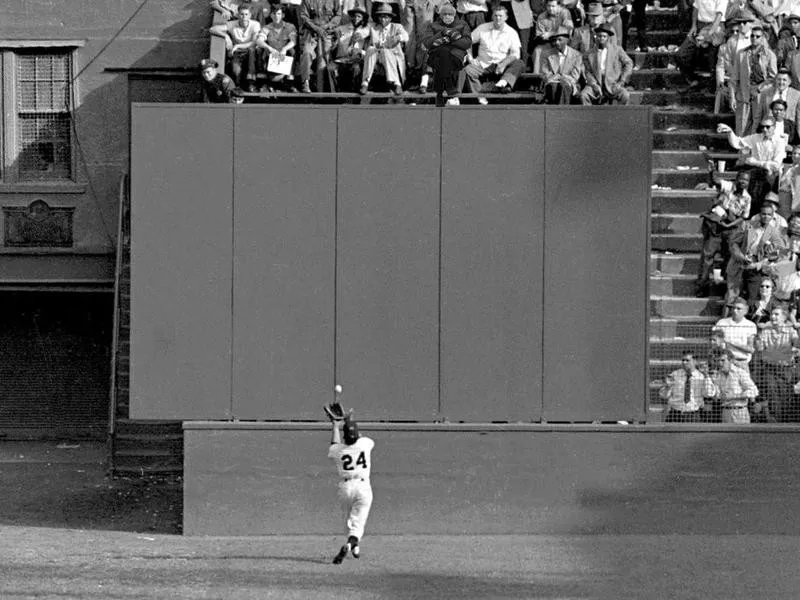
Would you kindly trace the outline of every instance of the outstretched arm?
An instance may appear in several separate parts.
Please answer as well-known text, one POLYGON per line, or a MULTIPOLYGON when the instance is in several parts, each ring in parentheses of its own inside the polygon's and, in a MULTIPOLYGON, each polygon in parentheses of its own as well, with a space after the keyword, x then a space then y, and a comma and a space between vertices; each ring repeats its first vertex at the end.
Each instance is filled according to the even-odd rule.
POLYGON ((341 438, 340 421, 331 421, 332 429, 331 444, 341 444, 341 438))

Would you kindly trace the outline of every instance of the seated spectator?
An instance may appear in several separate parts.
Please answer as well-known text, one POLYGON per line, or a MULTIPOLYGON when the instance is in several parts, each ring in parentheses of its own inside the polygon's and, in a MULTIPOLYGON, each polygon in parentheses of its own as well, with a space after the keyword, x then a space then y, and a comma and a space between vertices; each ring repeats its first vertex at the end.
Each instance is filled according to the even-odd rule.
MULTIPOLYGON (((794 14, 790 14, 784 21, 784 26, 789 28, 787 35, 782 36, 778 41, 776 49, 776 55, 779 67, 784 67, 789 68, 790 56, 800 48, 800 15, 794 14)), ((791 77, 791 68, 789 70, 791 77)))
POLYGON ((728 17, 726 21, 728 36, 727 40, 720 46, 717 56, 716 71, 716 85, 718 92, 726 91, 729 100, 735 97, 735 90, 730 87, 730 79, 734 57, 737 53, 750 45, 750 27, 755 18, 749 10, 745 10, 728 17))
MULTIPOLYGON (((303 0, 300 9, 302 51, 299 58, 298 74, 301 84, 300 92, 305 93, 311 92, 310 81, 311 72, 315 62, 318 76, 323 68, 327 74, 327 66, 331 60, 331 54, 333 47, 333 32, 339 25, 341 19, 340 4, 339 0, 303 0)), ((325 90, 317 89, 318 93, 325 90)))
POLYGON ((786 240, 778 229, 772 223, 774 216, 774 206, 770 203, 764 203, 757 221, 748 223, 747 227, 739 231, 730 238, 730 258, 727 270, 728 299, 743 291, 751 300, 757 297, 759 281, 765 276, 769 276, 769 270, 785 250, 787 246, 786 240))
MULTIPOLYGON (((791 149, 797 140, 797 134, 796 121, 787 119, 786 116, 787 109, 786 104, 783 100, 778 99, 771 102, 769 106, 769 110, 775 122, 775 137, 782 139, 787 150, 791 149)), ((786 162, 786 157, 783 161, 786 162)))
POLYGON ((682 356, 681 362, 682 368, 672 371, 666 378, 659 392, 660 397, 667 402, 668 411, 665 417, 665 422, 675 423, 700 422, 700 412, 704 405, 704 397, 715 397, 716 390, 707 370, 703 372, 697 369, 694 356, 690 351, 682 356))
POLYGON ((367 93, 370 81, 378 64, 383 66, 387 83, 391 86, 396 95, 402 94, 402 84, 405 78, 405 59, 402 44, 408 41, 408 34, 400 24, 391 22, 393 13, 389 5, 378 6, 374 13, 378 20, 377 24, 369 26, 368 41, 365 52, 362 83, 359 91, 362 95, 367 93))
POLYGON ((538 15, 536 21, 534 37, 532 43, 534 47, 532 62, 532 72, 538 75, 541 71, 541 56, 544 47, 550 44, 552 36, 561 30, 566 29, 571 33, 574 27, 569 10, 563 7, 558 0, 547 0, 545 11, 538 15))
POLYGON ((714 180, 720 191, 710 210, 701 215, 703 240, 699 270, 696 282, 696 296, 707 297, 710 291, 712 271, 722 273, 730 257, 729 244, 732 232, 743 226, 750 209, 750 196, 747 190, 750 178, 748 172, 738 172, 734 182, 723 180, 716 176, 714 180))
MULTIPOLYGON (((774 101, 779 100, 784 103, 785 114, 785 118, 793 123, 797 123, 800 115, 800 91, 794 89, 790 87, 791 79, 788 69, 780 69, 776 75, 773 83, 767 86, 758 94, 756 103, 752 106, 753 112, 753 121, 760 123, 763 118, 767 116, 771 116, 771 106, 774 101)), ((795 140, 792 136, 791 141, 795 140)), ((777 132, 780 134, 785 132, 777 132)))
POLYGON ((795 357, 800 353, 798 333, 791 325, 787 324, 785 308, 780 305, 773 308, 770 315, 770 322, 762 328, 755 340, 755 348, 761 358, 755 380, 761 394, 760 402, 756 403, 753 412, 758 422, 788 422, 791 418, 792 408, 791 404, 794 384, 793 369, 795 357))
POLYGON ((233 98, 232 94, 235 88, 235 84, 231 78, 217 71, 218 67, 218 63, 212 59, 203 59, 200 63, 201 76, 202 76, 203 99, 205 103, 233 103, 233 98))
POLYGON ((729 352, 735 365, 749 371, 749 364, 755 351, 754 342, 758 329, 754 322, 746 320, 745 316, 748 309, 748 303, 744 298, 738 297, 725 304, 730 310, 730 316, 718 320, 712 328, 712 345, 721 351, 729 352))
MULTIPOLYGON (((602 5, 596 2, 589 4, 586 13, 586 22, 580 27, 574 29, 569 44, 580 53, 583 55, 596 47, 595 29, 606 22, 604 16, 602 5)), ((612 36, 610 43, 616 43, 612 36)))
POLYGON ((271 10, 269 3, 264 0, 211 0, 211 6, 215 13, 219 13, 226 22, 237 18, 239 8, 243 6, 249 9, 251 14, 251 18, 258 22, 262 26, 266 24, 271 10))
POLYGON ((736 167, 749 169, 751 173, 750 193, 753 201, 751 212, 757 210, 766 195, 777 183, 777 179, 781 172, 783 161, 786 155, 784 140, 774 136, 775 128, 775 120, 771 117, 767 117, 761 120, 757 133, 743 137, 738 137, 727 124, 718 124, 717 133, 726 133, 731 146, 739 151, 739 157, 736 167))
POLYGON ((487 22, 487 15, 489 11, 489 6, 487 0, 457 0, 456 6, 458 15, 470 28, 473 32, 478 26, 487 22))
POLYGON ((427 62, 433 74, 433 84, 436 95, 436 105, 441 107, 444 103, 444 95, 447 94, 447 104, 457 106, 460 102, 458 97, 461 91, 458 86, 460 72, 464 65, 464 59, 472 44, 471 34, 468 24, 456 16, 456 11, 449 3, 441 6, 437 20, 429 24, 422 37, 422 44, 427 50, 427 62))
POLYGON ((775 55, 766 43, 763 26, 756 24, 751 27, 751 45, 740 51, 734 55, 729 84, 731 108, 735 111, 736 123, 736 134, 741 135, 749 133, 760 123, 752 123, 751 107, 756 103, 758 94, 772 83, 777 72, 777 60, 775 55))
POLYGON ((541 73, 544 81, 544 98, 546 104, 570 104, 580 93, 579 82, 582 74, 583 60, 580 53, 567 45, 571 32, 564 27, 552 36, 552 47, 543 56, 541 73))
MULTIPOLYGON (((407 0, 405 7, 405 21, 401 21, 406 27, 409 39, 405 46, 406 68, 409 81, 420 80, 420 87, 423 83, 422 78, 427 72, 427 52, 422 43, 422 39, 434 19, 437 9, 446 4, 451 6, 447 0, 407 0)), ((427 87, 427 77, 424 85, 427 87)))
POLYGON ((723 350, 716 359, 716 372, 711 375, 715 390, 715 398, 720 404, 720 422, 725 423, 750 423, 748 405, 758 396, 759 392, 748 371, 736 365, 732 353, 723 350))
POLYGON ((702 62, 708 71, 713 73, 716 66, 718 49, 725 39, 724 22, 727 0, 694 0, 693 21, 687 36, 675 54, 676 63, 691 89, 702 85, 697 75, 697 65, 702 62))
POLYGON ((506 8, 509 18, 506 24, 516 30, 520 38, 521 50, 520 57, 523 62, 527 66, 530 60, 530 53, 532 42, 531 34, 537 15, 533 10, 532 4, 532 0, 500 0, 499 2, 495 0, 492 5, 496 4, 506 8))
POLYGON ((630 95, 625 87, 633 71, 633 62, 619 45, 612 45, 608 42, 615 33, 604 24, 596 30, 597 47, 584 56, 584 76, 587 83, 581 92, 582 104, 587 105, 614 101, 624 105, 628 105, 630 95))
POLYGON ((772 309, 781 304, 773 294, 775 287, 775 283, 771 277, 762 277, 759 283, 759 290, 756 297, 750 300, 746 317, 749 320, 755 323, 760 329, 770 322, 772 309))
MULTIPOLYGON (((463 89, 463 81, 467 80, 473 93, 481 93, 482 83, 494 81, 492 91, 498 93, 507 93, 512 91, 518 77, 524 70, 524 64, 520 58, 520 41, 517 32, 507 25, 507 9, 501 6, 496 6, 493 11, 491 23, 482 24, 472 31, 471 38, 473 44, 478 46, 478 55, 474 58, 471 52, 467 52, 467 65, 460 73, 459 89, 463 89)), ((488 103, 485 97, 480 97, 478 101, 482 104, 488 103)))
POLYGON ((266 73, 268 82, 262 86, 262 91, 269 92, 280 86, 287 90, 293 80, 292 72, 287 73, 272 71, 269 66, 270 58, 283 61, 288 57, 293 57, 297 41, 297 32, 293 24, 284 21, 284 8, 280 4, 275 6, 270 15, 271 22, 262 28, 255 45, 262 51, 259 60, 262 66, 262 71, 266 73))
MULTIPOLYGON (((774 213, 771 225, 779 231, 785 237, 788 227, 787 220, 779 214, 779 209, 780 203, 778 195, 773 192, 768 192, 762 202, 762 206, 769 203, 774 209, 774 213)), ((750 217, 749 222, 754 225, 761 219, 760 213, 750 217)))
POLYGON ((328 66, 336 91, 356 92, 359 88, 362 76, 364 49, 369 32, 366 9, 360 6, 355 6, 347 12, 349 22, 338 27, 334 32, 335 47, 333 53, 334 58, 328 66))
POLYGON ((256 64, 256 40, 261 28, 258 22, 252 20, 249 8, 244 5, 239 8, 237 21, 229 21, 225 24, 213 26, 209 30, 211 34, 225 39, 229 67, 232 78, 237 87, 254 92, 257 69, 256 64))
POLYGON ((779 192, 779 200, 782 212, 787 215, 793 212, 800 210, 800 146, 795 145, 792 150, 792 165, 783 172, 780 177, 778 186, 779 192))
POLYGON ((408 26, 408 20, 411 15, 407 5, 406 0, 366 0, 367 9, 372 21, 377 23, 378 17, 375 10, 380 7, 388 7, 392 10, 391 22, 396 23, 404 24, 404 28, 408 26))

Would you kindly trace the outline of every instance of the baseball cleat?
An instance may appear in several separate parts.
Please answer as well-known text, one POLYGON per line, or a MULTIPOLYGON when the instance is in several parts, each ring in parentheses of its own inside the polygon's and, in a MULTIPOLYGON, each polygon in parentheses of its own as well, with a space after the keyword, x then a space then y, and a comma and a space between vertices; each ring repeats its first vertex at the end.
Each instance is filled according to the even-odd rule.
POLYGON ((360 546, 356 545, 352 547, 351 552, 352 556, 357 559, 360 558, 360 546))
POLYGON ((333 564, 341 564, 347 555, 351 548, 349 543, 342 546, 338 554, 333 558, 333 564))

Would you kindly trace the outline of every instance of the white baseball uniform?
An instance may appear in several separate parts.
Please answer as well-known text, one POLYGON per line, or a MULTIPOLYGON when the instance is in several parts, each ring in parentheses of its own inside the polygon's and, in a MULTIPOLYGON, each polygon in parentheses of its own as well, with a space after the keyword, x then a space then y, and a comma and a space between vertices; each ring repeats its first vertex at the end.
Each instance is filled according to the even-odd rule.
POLYGON ((348 536, 355 536, 360 540, 363 536, 373 497, 370 481, 371 463, 371 452, 374 446, 374 441, 367 437, 359 437, 353 445, 333 444, 329 447, 328 456, 335 462, 339 478, 338 493, 345 515, 347 532, 348 536))

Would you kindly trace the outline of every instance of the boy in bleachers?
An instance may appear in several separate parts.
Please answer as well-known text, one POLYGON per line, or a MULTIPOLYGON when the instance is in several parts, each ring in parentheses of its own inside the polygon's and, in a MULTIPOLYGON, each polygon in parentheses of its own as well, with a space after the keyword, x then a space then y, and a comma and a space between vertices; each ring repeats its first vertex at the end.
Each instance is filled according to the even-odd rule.
POLYGON ((236 86, 247 91, 254 91, 257 70, 256 61, 256 40, 261 28, 259 23, 251 18, 250 10, 245 4, 238 8, 238 19, 221 25, 212 26, 209 30, 212 35, 224 38, 226 46, 229 67, 231 76, 236 86))
POLYGON ((272 91, 278 86, 288 88, 293 80, 290 68, 289 73, 277 71, 282 67, 274 66, 275 70, 270 70, 270 59, 284 61, 289 57, 294 57, 297 40, 297 32, 294 26, 284 20, 285 12, 282 5, 276 5, 272 10, 270 17, 271 22, 262 28, 255 45, 261 50, 260 62, 263 70, 267 74, 268 83, 263 86, 261 91, 272 91))

